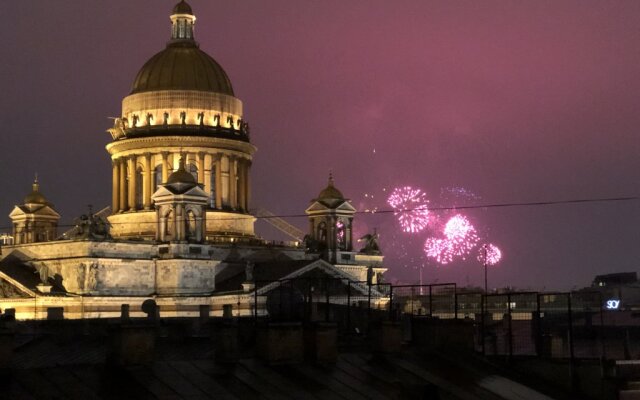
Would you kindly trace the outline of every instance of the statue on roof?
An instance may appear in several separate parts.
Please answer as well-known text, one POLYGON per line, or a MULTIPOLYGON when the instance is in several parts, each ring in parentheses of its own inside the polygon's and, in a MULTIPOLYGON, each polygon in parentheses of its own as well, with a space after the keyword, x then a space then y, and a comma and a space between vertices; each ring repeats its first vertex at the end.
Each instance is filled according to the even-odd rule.
POLYGON ((43 263, 39 262, 41 263, 34 263, 34 265, 33 265, 35 269, 34 273, 38 274, 40 280, 43 285, 48 285, 49 272, 49 268, 43 263))
POLYGON ((93 213, 89 205, 89 213, 82 215, 74 220, 76 224, 72 234, 74 238, 102 240, 109 238, 108 227, 108 222, 101 216, 93 213))
POLYGON ((374 230, 373 234, 367 234, 358 239, 358 242, 364 242, 364 246, 360 251, 360 253, 365 254, 376 255, 380 255, 381 253, 380 247, 378 242, 379 238, 379 235, 375 229, 374 230))
POLYGON ((248 260, 246 261, 245 270, 245 281, 248 282, 253 282, 254 280, 254 274, 255 264, 252 260, 248 260))

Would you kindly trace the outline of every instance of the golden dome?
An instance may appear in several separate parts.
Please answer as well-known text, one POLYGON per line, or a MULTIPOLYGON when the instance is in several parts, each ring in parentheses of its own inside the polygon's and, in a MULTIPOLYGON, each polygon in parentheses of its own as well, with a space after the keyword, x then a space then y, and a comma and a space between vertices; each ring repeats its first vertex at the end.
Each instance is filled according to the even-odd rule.
POLYGON ((198 43, 194 40, 193 31, 195 19, 191 8, 186 2, 182 1, 174 7, 172 17, 172 31, 171 38, 165 49, 156 54, 147 61, 138 73, 132 86, 131 94, 153 91, 170 90, 189 90, 221 93, 227 95, 234 96, 233 88, 227 75, 220 65, 211 57, 200 49, 198 43))
POLYGON ((39 190, 39 184, 36 177, 32 186, 32 191, 24 199, 24 204, 39 204, 46 205, 49 203, 44 196, 39 190))
POLYGON ((344 200, 343 194, 335 187, 332 175, 330 173, 329 179, 328 186, 319 193, 317 200, 330 200, 328 199, 344 200))
POLYGON ((131 94, 153 91, 166 90, 189 90, 213 92, 234 96, 232 85, 227 75, 220 65, 211 57, 200 49, 194 41, 170 42, 165 49, 149 59, 137 74, 132 87, 131 94))
POLYGON ((179 168, 175 171, 168 177, 167 184, 184 183, 196 185, 197 182, 191 173, 187 172, 185 168, 184 159, 180 158, 179 164, 179 168))

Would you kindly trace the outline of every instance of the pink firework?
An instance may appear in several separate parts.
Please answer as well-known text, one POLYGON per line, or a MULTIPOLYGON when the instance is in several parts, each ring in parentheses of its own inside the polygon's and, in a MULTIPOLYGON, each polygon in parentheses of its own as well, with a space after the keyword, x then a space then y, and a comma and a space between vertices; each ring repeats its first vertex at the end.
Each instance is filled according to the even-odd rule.
POLYGON ((428 201, 425 193, 419 189, 415 189, 409 186, 399 188, 395 188, 387 200, 388 204, 394 209, 394 213, 397 217, 403 231, 409 233, 418 233, 425 229, 428 224, 429 218, 428 201))
POLYGON ((480 247, 478 256, 477 258, 482 264, 493 265, 497 264, 502 258, 502 252, 498 247, 493 244, 489 243, 484 245, 480 247))
POLYGON ((444 228, 445 239, 429 238, 425 243, 424 250, 427 256, 433 258, 439 263, 444 265, 450 263, 454 258, 459 257, 465 259, 468 254, 477 244, 479 240, 475 229, 465 216, 458 214, 449 219, 444 228))
POLYGON ((479 238, 474 227, 467 218, 462 215, 458 214, 449 219, 444 228, 444 233, 448 241, 452 242, 455 255, 460 256, 464 256, 477 245, 479 238))
POLYGON ((450 263, 453 259, 452 253, 448 251, 449 241, 445 239, 430 237, 425 241, 424 248, 427 257, 434 258, 436 262, 444 265, 450 263))

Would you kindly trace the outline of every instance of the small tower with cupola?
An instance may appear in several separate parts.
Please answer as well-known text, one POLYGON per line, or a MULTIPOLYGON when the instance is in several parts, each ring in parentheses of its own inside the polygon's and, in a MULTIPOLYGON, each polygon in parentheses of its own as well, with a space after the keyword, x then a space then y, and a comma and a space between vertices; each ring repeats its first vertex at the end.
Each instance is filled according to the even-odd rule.
POLYGON ((60 217, 51 204, 40 191, 39 184, 37 177, 32 185, 32 191, 25 197, 22 205, 16 205, 9 215, 12 221, 14 242, 17 245, 55 240, 57 236, 57 228, 60 217))
POLYGON ((310 225, 307 241, 312 250, 320 253, 323 258, 330 262, 335 263, 347 262, 352 259, 353 247, 352 229, 353 219, 356 210, 351 204, 335 186, 333 178, 330 173, 328 184, 313 201, 306 211, 310 225))
POLYGON ((185 170, 184 158, 180 158, 178 169, 170 175, 166 183, 161 184, 152 197, 156 210, 157 221, 156 240, 160 242, 201 243, 205 237, 206 208, 208 196, 190 173, 185 170))

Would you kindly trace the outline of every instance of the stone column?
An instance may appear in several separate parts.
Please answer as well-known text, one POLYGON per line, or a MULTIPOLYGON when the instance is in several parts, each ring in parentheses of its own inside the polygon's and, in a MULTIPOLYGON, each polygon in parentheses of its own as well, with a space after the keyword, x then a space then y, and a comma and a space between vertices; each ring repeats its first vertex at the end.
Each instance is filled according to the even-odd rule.
POLYGON ((230 156, 229 161, 229 203, 232 209, 238 209, 238 198, 237 194, 238 184, 237 168, 238 164, 236 156, 230 156))
POLYGON ((136 174, 136 156, 130 156, 127 161, 128 161, 128 176, 129 180, 128 191, 128 201, 129 211, 136 211, 136 174))
POLYGON ((231 163, 228 155, 222 154, 219 165, 221 170, 221 182, 222 206, 231 206, 230 197, 230 167, 231 163))
POLYGON ((196 240, 198 243, 202 242, 203 238, 203 231, 204 233, 203 225, 205 212, 203 209, 203 215, 195 218, 195 224, 196 240))
POLYGON ((216 199, 215 198, 216 209, 221 209, 222 207, 222 164, 221 155, 217 155, 215 162, 215 168, 216 182, 215 180, 216 187, 215 191, 216 199))
MULTIPOLYGON (((204 154, 204 165, 203 169, 204 189, 209 197, 211 193, 211 178, 213 163, 211 154, 204 154)), ((215 204, 215 199, 210 198, 207 207, 211 207, 212 203, 215 204)))
POLYGON ((145 170, 143 182, 143 206, 146 211, 151 209, 152 182, 151 153, 144 153, 144 168, 145 170))
POLYGON ((239 177, 238 182, 238 209, 243 210, 241 211, 246 211, 247 207, 246 206, 246 171, 245 167, 246 165, 244 159, 240 159, 238 162, 238 173, 239 177))
POLYGON ((198 183, 204 185, 205 183, 205 156, 203 152, 199 152, 198 154, 197 152, 197 160, 198 176, 198 183))
POLYGON ((166 225, 166 218, 161 216, 163 215, 165 206, 160 206, 156 211, 156 241, 164 241, 166 225))
POLYGON ((119 172, 120 176, 119 189, 119 211, 124 212, 127 208, 127 199, 126 195, 127 191, 126 182, 126 157, 122 157, 118 159, 119 163, 119 172))
POLYGON ((246 173, 245 181, 246 189, 245 187, 246 195, 245 193, 246 208, 247 212, 249 210, 251 197, 251 186, 250 173, 251 165, 252 165, 251 161, 247 160, 246 162, 245 169, 245 175, 246 173))
POLYGON ((168 165, 168 152, 163 152, 161 153, 162 161, 162 183, 166 183, 167 182, 169 173, 167 163, 168 165))
POLYGON ((175 206, 176 214, 175 225, 175 230, 176 234, 174 235, 175 240, 182 241, 184 240, 184 224, 185 226, 184 219, 184 207, 181 203, 175 206))
POLYGON ((327 247, 331 249, 331 250, 335 249, 336 245, 336 223, 337 221, 335 217, 330 217, 328 218, 327 235, 327 247))
POLYGON ((112 213, 116 213, 120 210, 119 201, 120 197, 119 190, 119 182, 120 176, 119 167, 119 160, 115 159, 112 162, 112 190, 113 188, 112 195, 112 213))

